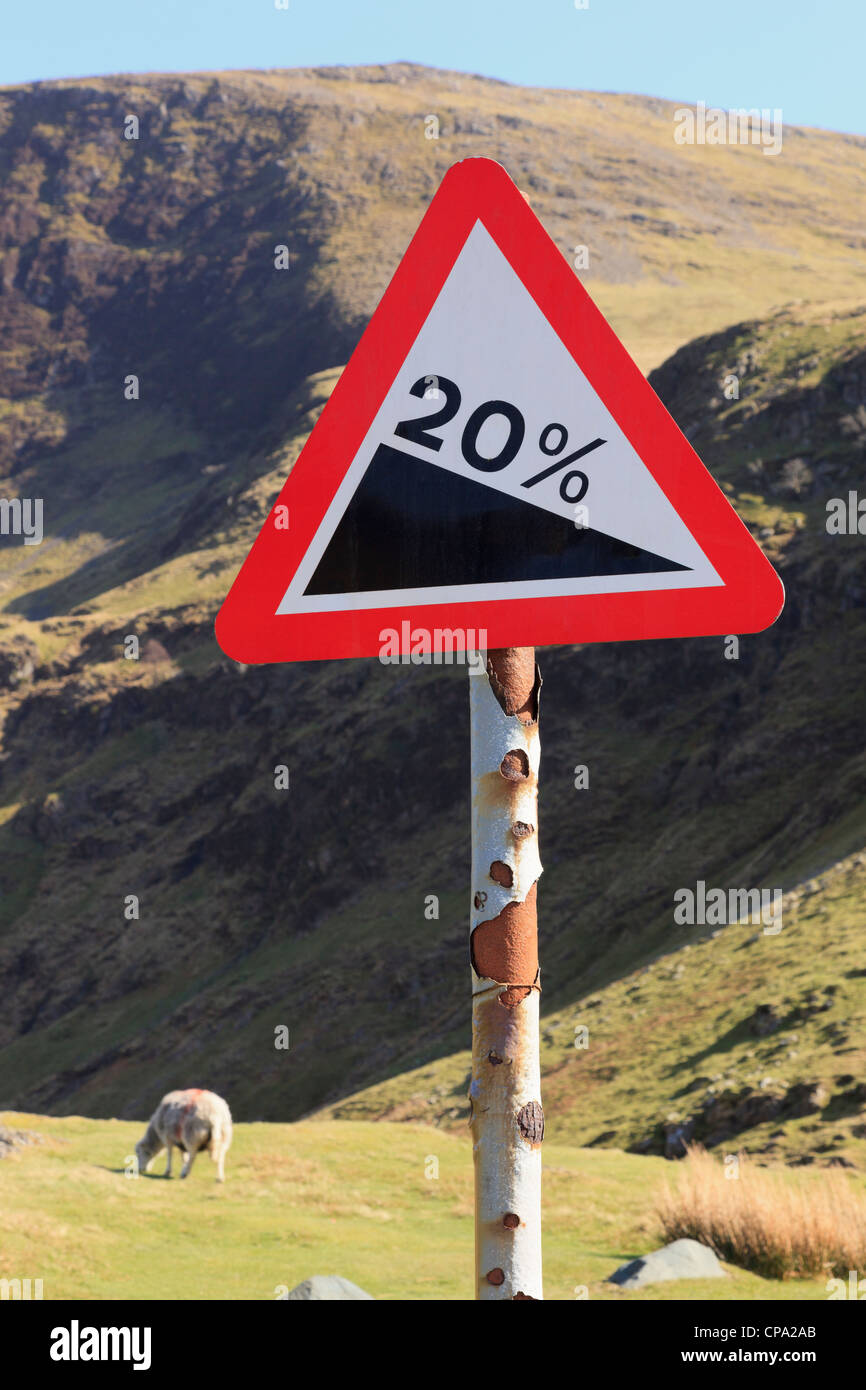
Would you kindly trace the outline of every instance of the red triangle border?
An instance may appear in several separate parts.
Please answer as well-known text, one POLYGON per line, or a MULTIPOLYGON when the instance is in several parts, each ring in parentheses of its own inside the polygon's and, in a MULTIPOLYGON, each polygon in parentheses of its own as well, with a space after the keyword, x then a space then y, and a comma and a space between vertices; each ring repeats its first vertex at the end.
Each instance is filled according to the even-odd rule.
POLYGON ((270 514, 216 618, 216 637, 222 649, 237 662, 254 663, 379 655, 383 629, 411 628, 486 631, 486 647, 549 645, 756 632, 776 620, 785 600, 781 580, 502 166, 488 159, 472 158, 453 165, 444 178, 387 289, 275 503, 289 508, 290 528, 278 531, 270 514), (276 615, 277 608, 407 354, 422 327, 475 222, 480 219, 723 580, 723 586, 540 598, 480 600, 335 612, 276 615))

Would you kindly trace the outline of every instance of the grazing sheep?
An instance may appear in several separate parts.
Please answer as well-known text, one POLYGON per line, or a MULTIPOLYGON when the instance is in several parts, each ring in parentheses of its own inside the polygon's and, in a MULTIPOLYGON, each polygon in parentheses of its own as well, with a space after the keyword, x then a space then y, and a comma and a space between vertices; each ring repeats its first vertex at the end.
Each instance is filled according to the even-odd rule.
POLYGON ((177 1145, 186 1155, 181 1172, 181 1179, 188 1176, 197 1152, 206 1148, 217 1165, 217 1181, 224 1181, 224 1160, 232 1138, 232 1122, 228 1104, 221 1098, 209 1090, 191 1089, 170 1092, 164 1096, 149 1122, 146 1132, 135 1148, 139 1172, 145 1172, 163 1149, 167 1149, 166 1177, 171 1177, 172 1147, 177 1145))

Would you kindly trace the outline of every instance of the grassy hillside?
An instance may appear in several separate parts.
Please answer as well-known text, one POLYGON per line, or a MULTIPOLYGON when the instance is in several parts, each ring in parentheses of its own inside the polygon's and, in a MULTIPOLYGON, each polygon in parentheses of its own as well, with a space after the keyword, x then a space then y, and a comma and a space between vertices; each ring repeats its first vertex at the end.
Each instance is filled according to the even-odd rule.
MULTIPOLYGON (((866 928, 866 855, 860 853, 784 897, 779 934, 746 923, 682 933, 692 939, 597 991, 545 1016, 542 1034, 545 1112, 554 1142, 615 1147, 678 1158, 686 1140, 697 1140, 723 1154, 743 1150, 794 1165, 866 1167, 866 972, 863 945, 866 928)), ((322 1113, 324 1118, 422 1120, 456 1133, 468 1122, 469 1053, 465 1051, 370 1088, 322 1113)))
POLYGON ((223 426, 263 416, 309 373, 344 362, 446 168, 457 159, 480 153, 504 162, 570 260, 577 244, 589 247, 592 292, 647 371, 687 339, 798 298, 834 303, 862 299, 866 139, 788 126, 778 157, 751 146, 678 146, 673 141, 675 103, 639 96, 526 89, 482 78, 396 64, 382 67, 92 79, 42 83, 0 91, 0 244, 4 249, 4 315, 15 336, 4 348, 0 395, 9 396, 13 448, 33 431, 54 446, 100 395, 106 408, 117 376, 146 367, 148 408, 170 403, 206 429, 215 412, 223 426), (274 244, 290 245, 292 271, 273 273, 274 244), (59 327, 64 350, 46 378, 45 351, 59 327), (130 113, 140 121, 137 140, 122 138, 130 113), (438 120, 438 139, 425 138, 430 114, 438 120))
MULTIPOLYGON (((211 1161, 201 1157, 187 1180, 124 1176, 124 1163, 142 1132, 139 1124, 16 1114, 0 1116, 4 1122, 38 1131, 46 1140, 0 1163, 0 1199, 5 1215, 0 1277, 42 1279, 45 1299, 274 1299, 313 1273, 341 1273, 380 1299, 465 1299, 473 1297, 473 1239, 471 1152, 467 1141, 420 1125, 352 1124, 245 1125, 237 1127, 223 1187, 214 1182, 211 1161)), ((659 1244, 652 1206, 666 1166, 663 1160, 576 1149, 554 1143, 545 1154, 545 1297, 554 1300, 574 1299, 582 1290, 592 1299, 816 1299, 828 1296, 821 1281, 770 1281, 728 1266, 729 1279, 679 1281, 628 1294, 604 1282, 620 1263, 659 1244)))
MULTIPOLYGON (((561 1033, 580 1002, 686 942, 672 920, 673 892, 700 879, 730 887, 792 887, 866 845, 862 537, 826 534, 826 500, 861 484, 866 433, 866 314, 862 308, 863 140, 792 130, 777 161, 752 148, 674 147, 671 104, 639 98, 539 92, 400 66, 382 69, 50 83, 0 92, 0 436, 0 493, 45 497, 46 541, 36 548, 5 540, 0 556, 0 1106, 70 1113, 141 1115, 172 1085, 208 1085, 227 1094, 241 1120, 296 1118, 467 1046, 467 690, 460 670, 387 669, 372 661, 242 669, 218 653, 213 615, 440 177, 454 158, 483 153, 504 160, 565 253, 579 241, 592 247, 589 287, 644 366, 662 360, 651 381, 783 574, 789 599, 781 622, 727 660, 721 639, 544 652, 541 923, 546 1015, 556 1036, 550 1099, 584 1143, 612 1129, 620 1146, 645 1138, 687 1083, 705 1074, 681 1026, 683 1075, 669 1070, 643 1104, 605 1090, 584 1130, 583 1082, 561 1033), (289 273, 273 270, 273 244, 286 241, 294 259, 289 273), (140 114, 140 141, 120 139, 128 112, 140 114), (424 140, 424 115, 440 112, 440 140, 424 140), (139 376, 140 400, 123 401, 123 377, 139 376), (290 791, 274 791, 276 765, 290 766, 290 791), (590 790, 576 791, 573 769, 588 764, 590 790), (140 638, 140 661, 123 657, 128 636, 140 638), (427 895, 439 897, 439 920, 424 918, 427 895), (290 1028, 290 1050, 274 1048, 278 1026, 290 1028)), ((833 1122, 823 1109, 815 1132, 800 1125, 792 1151, 818 1153, 833 1122)), ((815 1077, 843 1076, 849 1064, 818 1037, 815 1077)), ((785 935, 754 955, 766 970, 789 949, 785 935)), ((458 1066, 442 1061, 459 1112, 458 1066)), ((849 1126, 840 1152, 858 1154, 849 1126)))

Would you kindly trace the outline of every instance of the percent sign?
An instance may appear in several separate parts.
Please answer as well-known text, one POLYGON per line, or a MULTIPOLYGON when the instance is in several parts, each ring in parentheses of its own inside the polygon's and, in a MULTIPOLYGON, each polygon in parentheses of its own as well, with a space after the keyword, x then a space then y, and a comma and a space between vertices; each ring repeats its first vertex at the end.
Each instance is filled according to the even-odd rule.
MULTIPOLYGON (((508 401, 498 399, 484 402, 469 416, 461 436, 461 453, 468 464, 480 471, 489 473, 501 471, 515 459, 523 443, 526 427, 524 416, 517 407, 508 401), (509 426, 508 434, 499 452, 493 456, 482 455, 477 448, 478 435, 486 422, 496 416, 505 418, 509 426)), ((410 389, 411 394, 421 399, 438 399, 440 392, 445 396, 445 405, 429 415, 399 421, 394 430, 395 435, 435 451, 440 450, 444 440, 430 431, 448 423, 459 411, 462 397, 459 387, 450 379, 440 376, 425 376, 416 381, 410 389)), ((553 421, 543 428, 539 441, 540 452, 557 460, 522 483, 522 487, 531 488, 603 445, 606 440, 597 438, 562 458, 568 439, 567 426, 553 421)), ((564 475, 560 482, 560 497, 572 505, 582 500, 589 486, 588 476, 581 470, 574 469, 564 475), (578 491, 568 491, 576 479, 578 491)))

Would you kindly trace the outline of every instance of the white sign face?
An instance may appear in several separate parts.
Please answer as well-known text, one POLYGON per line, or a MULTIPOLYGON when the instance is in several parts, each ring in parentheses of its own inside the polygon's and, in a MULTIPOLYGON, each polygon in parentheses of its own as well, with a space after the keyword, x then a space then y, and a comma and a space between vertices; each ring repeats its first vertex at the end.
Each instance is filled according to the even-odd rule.
POLYGON ((481 222, 476 221, 427 319, 402 364, 276 612, 283 614, 431 603, 713 587, 722 580, 481 222))

